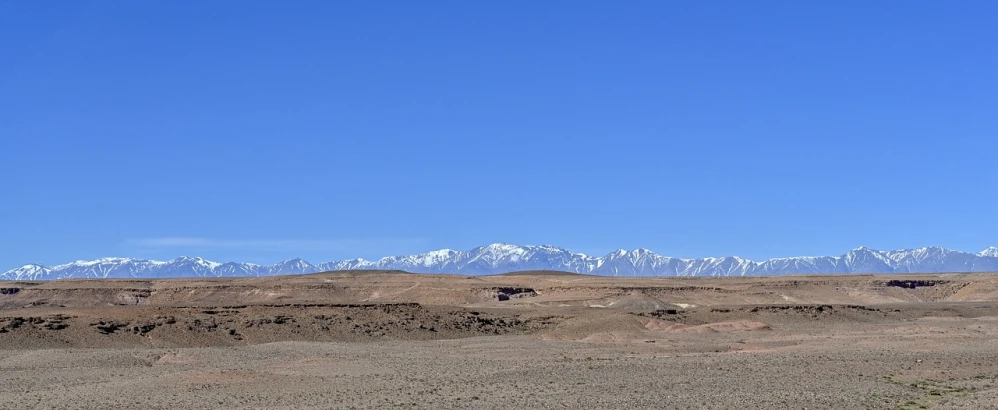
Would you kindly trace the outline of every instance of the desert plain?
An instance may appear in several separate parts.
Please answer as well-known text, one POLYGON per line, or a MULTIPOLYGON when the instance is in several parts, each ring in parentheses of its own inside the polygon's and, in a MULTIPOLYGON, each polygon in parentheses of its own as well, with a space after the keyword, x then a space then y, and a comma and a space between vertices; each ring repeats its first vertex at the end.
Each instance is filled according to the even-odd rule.
POLYGON ((490 276, 430 275, 376 270, 258 278, 126 280, 79 280, 0 282, 0 409, 247 409, 354 408, 783 409, 998 409, 998 274, 860 275, 703 278, 612 278, 552 272, 527 272, 490 276))

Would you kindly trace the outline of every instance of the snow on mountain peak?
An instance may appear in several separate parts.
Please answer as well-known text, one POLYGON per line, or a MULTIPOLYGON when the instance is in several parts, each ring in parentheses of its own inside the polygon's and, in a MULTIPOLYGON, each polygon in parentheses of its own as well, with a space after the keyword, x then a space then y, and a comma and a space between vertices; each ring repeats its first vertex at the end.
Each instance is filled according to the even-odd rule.
POLYGON ((88 261, 83 260, 79 260, 65 264, 57 266, 53 268, 58 268, 70 266, 91 266, 105 264, 116 264, 129 263, 134 260, 130 258, 116 257, 107 257, 88 261))
POLYGON ((440 263, 454 256, 458 252, 448 249, 442 249, 440 250, 432 251, 422 254, 414 256, 413 259, 421 266, 432 266, 437 263, 440 263))
POLYGON ((495 243, 488 245, 481 248, 483 251, 487 251, 493 253, 502 254, 517 253, 521 253, 525 252, 524 247, 519 246, 506 243, 495 243))
MULTIPOLYGON (((200 257, 192 257, 182 256, 177 258, 172 262, 187 263, 191 263, 212 269, 214 269, 222 265, 221 263, 210 261, 200 257)), ((155 261, 149 261, 152 262, 157 262, 155 261)))
POLYGON ((629 251, 620 249, 598 257, 573 252, 550 245, 521 246, 504 243, 496 243, 463 251, 441 249, 420 254, 387 257, 374 261, 359 259, 335 261, 314 265, 300 258, 289 259, 273 265, 261 265, 231 262, 223 264, 196 257, 180 257, 168 262, 125 258, 104 258, 91 261, 78 261, 52 267, 30 264, 0 274, 0 280, 27 280, 73 278, 138 278, 222 276, 260 276, 309 273, 334 270, 403 270, 420 273, 490 274, 526 270, 556 270, 599 275, 626 276, 728 276, 827 273, 975 272, 998 271, 998 248, 990 247, 978 253, 959 252, 937 247, 882 251, 860 246, 840 256, 823 256, 776 258, 758 262, 734 256, 691 259, 674 258, 659 255, 645 248, 629 251))
POLYGON ((20 267, 4 272, 0 275, 0 279, 15 280, 34 280, 43 279, 50 274, 50 269, 38 264, 27 264, 20 267))

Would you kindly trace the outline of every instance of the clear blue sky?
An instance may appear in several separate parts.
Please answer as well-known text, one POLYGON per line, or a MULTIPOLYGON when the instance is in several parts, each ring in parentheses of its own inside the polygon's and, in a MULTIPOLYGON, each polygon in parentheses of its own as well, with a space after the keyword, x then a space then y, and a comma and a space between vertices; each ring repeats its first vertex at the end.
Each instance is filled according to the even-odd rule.
POLYGON ((314 261, 413 253, 440 248, 465 249, 486 243, 551 244, 593 254, 644 247, 666 255, 690 257, 736 255, 753 258, 841 253, 861 245, 884 249, 936 245, 975 251, 998 242, 998 3, 991 1, 833 1, 825 2, 665 1, 415 2, 265 1, 0 1, 0 271, 30 262, 53 264, 112 255, 167 259, 181 255, 267 263, 298 256, 314 261))

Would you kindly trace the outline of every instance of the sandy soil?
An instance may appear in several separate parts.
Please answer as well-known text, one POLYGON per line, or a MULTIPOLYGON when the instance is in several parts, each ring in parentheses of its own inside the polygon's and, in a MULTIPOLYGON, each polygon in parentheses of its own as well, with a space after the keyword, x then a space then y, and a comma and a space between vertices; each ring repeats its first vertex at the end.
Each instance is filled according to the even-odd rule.
POLYGON ((417 275, 395 272, 346 272, 273 278, 108 281, 0 282, 0 409, 51 408, 512 408, 824 408, 837 409, 998 408, 998 274, 804 276, 771 278, 609 278, 539 272, 484 277, 417 275))

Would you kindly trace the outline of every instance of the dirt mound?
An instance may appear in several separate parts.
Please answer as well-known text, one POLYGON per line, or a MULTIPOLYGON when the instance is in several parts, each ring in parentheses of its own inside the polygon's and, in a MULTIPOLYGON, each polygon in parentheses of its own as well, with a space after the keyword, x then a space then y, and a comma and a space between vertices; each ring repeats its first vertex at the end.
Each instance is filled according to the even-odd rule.
POLYGON ((979 281, 967 284, 946 298, 947 301, 974 302, 993 301, 998 300, 998 282, 979 281))
POLYGON ((771 330, 772 328, 766 323, 751 321, 728 321, 726 322, 719 322, 693 326, 679 325, 674 326, 667 331, 679 333, 710 333, 723 332, 746 331, 750 331, 771 330))
MULTIPOLYGON (((574 340, 583 341, 612 340, 617 342, 643 340, 648 338, 651 331, 646 327, 649 322, 665 322, 658 319, 641 317, 621 312, 606 311, 581 314, 562 320, 555 326, 546 330, 541 333, 542 338, 552 340, 574 340)), ((660 326, 669 326, 664 323, 660 326)))
POLYGON ((618 298, 612 298, 598 305, 592 304, 589 306, 598 307, 604 307, 612 309, 632 310, 653 311, 672 309, 676 309, 677 306, 666 303, 656 298, 643 295, 638 294, 634 295, 630 295, 618 298))

